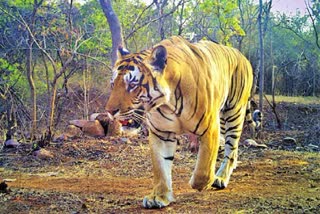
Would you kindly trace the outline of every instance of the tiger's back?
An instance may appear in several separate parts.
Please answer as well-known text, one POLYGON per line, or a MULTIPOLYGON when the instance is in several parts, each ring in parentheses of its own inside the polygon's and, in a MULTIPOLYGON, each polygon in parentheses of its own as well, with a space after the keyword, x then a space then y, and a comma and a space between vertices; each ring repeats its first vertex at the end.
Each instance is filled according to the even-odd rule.
POLYGON ((246 105, 251 92, 253 78, 251 65, 246 59, 238 50, 207 41, 201 41, 198 43, 192 44, 180 37, 174 37, 159 43, 166 46, 168 54, 167 70, 171 71, 165 73, 165 79, 170 81, 170 88, 176 92, 171 94, 170 103, 175 103, 175 114, 179 116, 180 122, 183 126, 179 133, 190 132, 201 136, 211 120, 208 118, 210 114, 215 114, 211 117, 217 116, 221 110, 232 107, 236 102, 242 105, 246 105), (201 117, 209 121, 198 124, 201 117))

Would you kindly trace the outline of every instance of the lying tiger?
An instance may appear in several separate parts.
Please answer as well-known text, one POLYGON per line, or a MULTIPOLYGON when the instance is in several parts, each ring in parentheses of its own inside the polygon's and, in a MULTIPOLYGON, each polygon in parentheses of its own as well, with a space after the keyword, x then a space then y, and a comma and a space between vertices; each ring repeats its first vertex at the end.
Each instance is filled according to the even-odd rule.
POLYGON ((117 61, 115 65, 111 85, 113 89, 105 109, 113 116, 124 124, 129 120, 139 122, 145 118, 148 127, 154 177, 154 187, 150 195, 145 196, 143 203, 144 208, 162 208, 174 201, 172 185, 171 171, 177 144, 177 136, 185 133, 189 133, 199 136, 200 144, 196 165, 190 181, 191 187, 200 191, 214 187, 221 189, 227 187, 231 175, 237 164, 238 144, 249 103, 253 81, 253 72, 250 63, 238 50, 208 41, 202 41, 193 44, 180 37, 174 36, 161 42, 153 48, 136 53, 130 53, 123 48, 119 48, 117 61), (224 158, 219 169, 215 175, 215 167, 219 145, 220 134, 225 139, 225 147, 224 158), (219 124, 221 119, 223 126, 219 124), (224 130, 220 130, 222 126, 224 130))

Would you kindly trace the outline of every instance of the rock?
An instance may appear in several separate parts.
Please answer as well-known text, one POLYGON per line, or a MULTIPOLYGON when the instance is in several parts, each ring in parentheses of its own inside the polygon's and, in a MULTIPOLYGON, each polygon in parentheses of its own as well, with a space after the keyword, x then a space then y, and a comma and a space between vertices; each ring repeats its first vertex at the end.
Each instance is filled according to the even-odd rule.
POLYGON ((8 139, 10 140, 5 141, 4 146, 7 148, 15 148, 19 146, 20 144, 20 143, 13 139, 8 139))
POLYGON ((296 139, 295 139, 291 137, 286 137, 283 139, 283 143, 285 144, 289 144, 289 145, 293 144, 297 144, 296 139))
POLYGON ((247 139, 241 143, 243 144, 241 145, 248 146, 257 146, 258 145, 257 142, 251 139, 247 139))
POLYGON ((250 147, 254 147, 267 148, 267 145, 263 144, 258 144, 255 140, 251 139, 246 139, 242 144, 242 145, 250 147))
POLYGON ((42 148, 39 149, 34 151, 33 152, 32 154, 36 157, 40 159, 46 159, 53 158, 54 156, 51 152, 42 148))
POLYGON ((312 144, 308 144, 308 147, 311 149, 318 149, 319 147, 319 146, 312 144))

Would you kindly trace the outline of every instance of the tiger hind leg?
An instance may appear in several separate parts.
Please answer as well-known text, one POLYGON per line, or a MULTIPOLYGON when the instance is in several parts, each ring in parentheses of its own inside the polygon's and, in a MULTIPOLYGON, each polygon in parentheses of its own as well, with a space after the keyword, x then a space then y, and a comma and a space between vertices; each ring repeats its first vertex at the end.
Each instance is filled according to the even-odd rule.
POLYGON ((243 123, 245 118, 246 106, 233 109, 229 109, 229 110, 224 112, 223 116, 226 123, 225 126, 225 152, 223 160, 219 169, 216 174, 215 180, 212 186, 221 189, 226 188, 229 182, 230 178, 233 171, 237 165, 238 151, 238 142, 239 142, 243 126, 243 123))

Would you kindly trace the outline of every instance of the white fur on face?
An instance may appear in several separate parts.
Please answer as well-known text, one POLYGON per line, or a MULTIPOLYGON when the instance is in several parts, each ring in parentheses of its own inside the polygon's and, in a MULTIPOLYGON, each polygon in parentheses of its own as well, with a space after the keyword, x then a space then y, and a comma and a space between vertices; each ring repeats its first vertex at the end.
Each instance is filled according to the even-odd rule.
POLYGON ((139 67, 134 66, 134 70, 130 70, 127 74, 124 75, 124 82, 125 80, 126 85, 129 90, 130 91, 136 88, 131 86, 133 85, 137 85, 136 86, 139 84, 142 74, 138 68, 139 67))
POLYGON ((116 70, 114 70, 112 74, 112 76, 110 80, 110 84, 113 85, 115 80, 116 79, 118 75, 118 71, 116 70))

